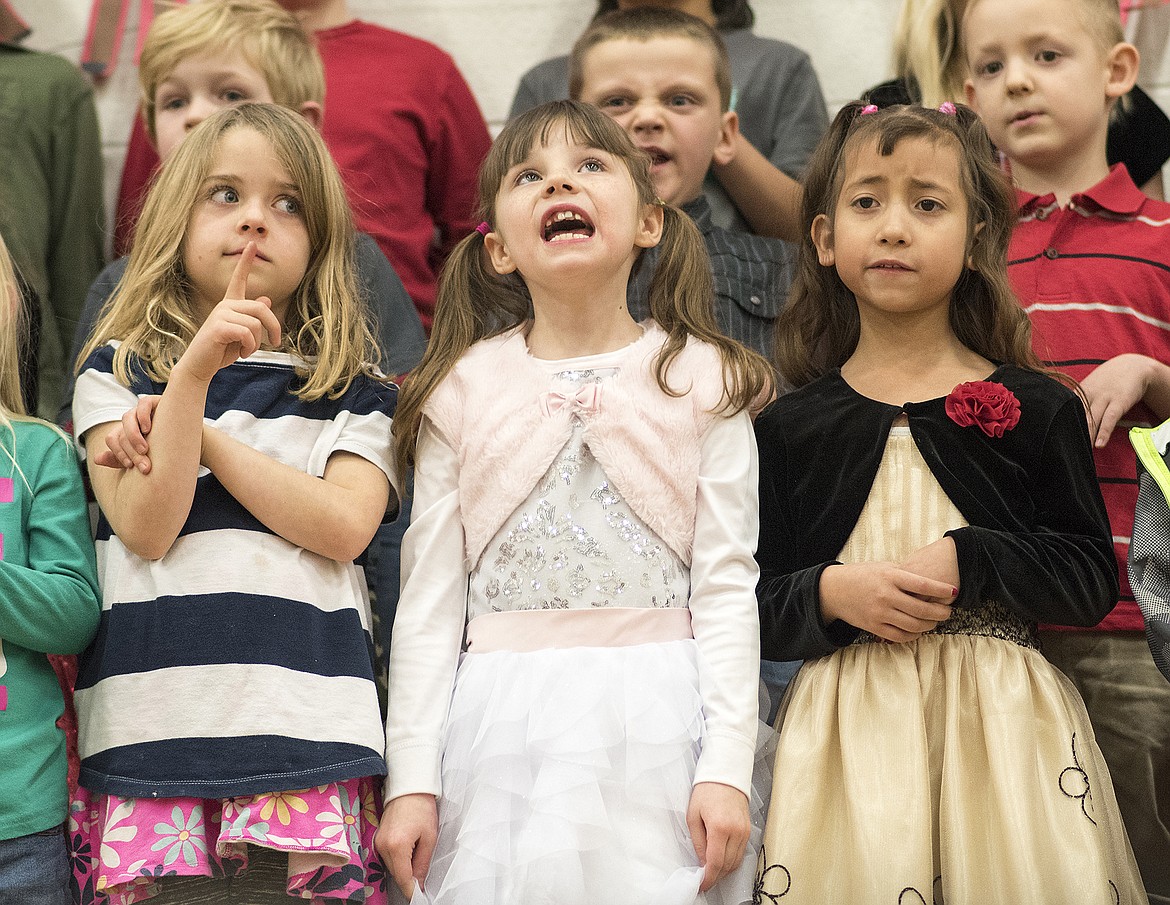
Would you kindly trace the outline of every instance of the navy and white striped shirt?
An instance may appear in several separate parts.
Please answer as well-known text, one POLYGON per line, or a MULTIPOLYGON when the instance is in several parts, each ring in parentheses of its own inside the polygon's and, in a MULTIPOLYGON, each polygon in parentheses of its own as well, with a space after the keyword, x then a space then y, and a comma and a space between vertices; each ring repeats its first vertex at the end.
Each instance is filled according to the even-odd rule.
MULTIPOLYGON (((305 787, 385 772, 383 732, 370 653, 370 618, 364 577, 356 564, 336 562, 287 542, 258 521, 205 469, 201 468, 190 514, 171 550, 158 561, 146 561, 125 548, 103 516, 99 520, 96 545, 104 605, 98 635, 81 660, 76 695, 80 727, 81 783, 91 790, 128 797, 226 797, 305 787)), ((295 398, 295 359, 286 353, 260 352, 220 370, 209 385, 205 422, 290 466, 320 477, 332 452, 348 451, 373 462, 393 480, 390 429, 397 391, 369 378, 358 378, 340 398, 305 402, 295 398)), ((143 395, 162 391, 136 368, 130 388, 118 383, 112 372, 113 343, 91 355, 76 383, 74 413, 77 436, 102 423, 118 420, 143 395)))

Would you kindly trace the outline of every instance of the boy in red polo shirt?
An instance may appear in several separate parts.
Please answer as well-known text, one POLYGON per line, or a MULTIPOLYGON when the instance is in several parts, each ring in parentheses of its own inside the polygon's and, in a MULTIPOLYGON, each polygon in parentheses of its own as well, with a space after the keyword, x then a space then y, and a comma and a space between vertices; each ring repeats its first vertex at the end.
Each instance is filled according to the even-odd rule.
POLYGON ((1135 455, 1126 437, 1129 426, 1161 422, 1170 411, 1170 271, 1170 204, 1145 198, 1121 165, 1107 166, 1106 135, 1111 108, 1135 83, 1138 51, 1123 40, 1116 0, 975 0, 967 8, 962 30, 969 71, 965 95, 984 120, 993 141, 1007 157, 1019 193, 1019 219, 1009 252, 1009 276, 1032 321, 1034 347, 1041 358, 1080 381, 1087 401, 1099 480, 1109 513, 1122 580, 1122 595, 1116 607, 1094 630, 1041 632, 1045 652, 1079 687, 1112 775, 1121 811, 1152 903, 1170 904, 1170 688, 1149 657, 1140 612, 1124 575, 1138 487, 1135 455))

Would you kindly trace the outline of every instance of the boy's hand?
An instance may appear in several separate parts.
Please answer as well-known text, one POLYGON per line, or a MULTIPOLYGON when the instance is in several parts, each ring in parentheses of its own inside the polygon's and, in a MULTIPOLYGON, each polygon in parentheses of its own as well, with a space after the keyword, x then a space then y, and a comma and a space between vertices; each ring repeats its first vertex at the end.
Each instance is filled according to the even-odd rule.
POLYGON ((699 892, 706 892, 720 880, 740 866, 743 860, 751 829, 746 796, 736 788, 718 782, 701 782, 694 785, 687 812, 687 823, 695 851, 705 870, 699 892))
POLYGON ((1080 382, 1088 404, 1087 413, 1090 436, 1096 448, 1104 447, 1108 442, 1120 418, 1144 397, 1147 384, 1147 359, 1143 356, 1132 354, 1123 354, 1101 364, 1080 382))
POLYGON ((1160 420, 1170 416, 1170 368, 1155 359, 1135 353, 1127 353, 1115 357, 1101 364, 1082 380, 1080 384, 1088 403, 1088 419, 1090 435, 1096 448, 1101 448, 1107 444, 1120 419, 1138 402, 1144 401, 1160 420))
POLYGON ((148 474, 151 467, 147 437, 151 429, 153 414, 161 398, 158 394, 140 397, 137 405, 123 415, 121 422, 106 434, 105 441, 107 449, 94 456, 94 463, 105 467, 125 469, 137 468, 142 474, 148 474))
POLYGON ((821 611, 825 622, 830 623, 839 619, 855 627, 891 642, 903 643, 914 640, 949 617, 957 588, 951 583, 928 578, 890 562, 865 562, 831 565, 822 571, 819 588, 821 611))
POLYGON ((208 383, 218 370, 259 350, 266 341, 274 346, 280 343, 281 325, 271 310, 271 300, 263 296, 255 300, 246 299, 247 282, 251 267, 257 252, 255 243, 249 242, 242 253, 230 280, 223 299, 209 314, 176 367, 180 365, 198 380, 208 383))
POLYGON ((415 882, 421 884, 427 875, 437 839, 438 827, 437 804, 434 796, 426 794, 408 794, 393 799, 387 803, 375 836, 375 846, 382 860, 408 901, 413 897, 415 882))

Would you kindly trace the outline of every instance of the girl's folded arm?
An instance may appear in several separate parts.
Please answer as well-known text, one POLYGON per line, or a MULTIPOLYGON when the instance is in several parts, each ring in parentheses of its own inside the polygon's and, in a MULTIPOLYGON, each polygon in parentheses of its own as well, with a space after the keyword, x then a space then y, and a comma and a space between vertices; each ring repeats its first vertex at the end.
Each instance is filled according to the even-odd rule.
POLYGON ((278 461, 212 427, 204 425, 202 436, 202 461, 230 494, 264 525, 293 544, 342 563, 356 559, 370 543, 386 511, 391 492, 389 480, 379 466, 357 454, 339 449, 331 454, 321 478, 278 461))
POLYGON ((977 606, 984 600, 997 600, 1026 618, 1046 623, 1091 626, 1100 621, 1116 604, 1119 593, 1117 568, 1110 527, 1095 471, 1085 417, 1079 398, 1069 398, 1056 413, 1043 443, 1033 481, 1034 528, 1027 532, 1011 532, 971 526, 947 533, 955 540, 961 579, 957 606, 977 606))
POLYGON ((84 493, 73 452, 66 440, 57 439, 34 470, 26 466, 25 478, 33 485, 27 530, 27 566, 0 559, 0 638, 41 653, 72 654, 84 649, 98 627, 100 604, 93 544, 90 534, 84 493))
POLYGON ((808 567, 798 564, 799 534, 792 524, 792 493, 787 481, 787 458, 782 438, 783 426, 765 412, 756 422, 756 433, 759 444, 759 540, 756 553, 760 576, 756 591, 760 624, 761 657, 771 660, 804 659, 826 655, 851 642, 859 634, 856 629, 840 621, 827 625, 822 620, 819 589, 822 572, 835 561, 827 561, 808 567))
MULTIPOLYGON (((94 464, 94 457, 106 450, 105 435, 119 423, 111 421, 88 428, 84 435, 89 475, 95 496, 104 514, 121 542, 134 553, 146 559, 160 559, 173 545, 189 515, 198 475, 204 410, 206 402, 207 382, 187 374, 180 363, 174 369, 154 413, 150 434, 150 471, 146 475, 136 469, 109 468, 94 464)), ((88 377, 84 372, 79 379, 79 384, 88 377)))

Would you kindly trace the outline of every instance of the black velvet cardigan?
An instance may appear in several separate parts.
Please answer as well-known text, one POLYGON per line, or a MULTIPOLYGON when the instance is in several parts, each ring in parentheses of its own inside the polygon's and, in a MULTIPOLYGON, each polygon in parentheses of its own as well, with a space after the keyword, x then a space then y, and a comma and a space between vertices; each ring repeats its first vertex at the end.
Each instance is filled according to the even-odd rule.
POLYGON ((1084 409, 1076 394, 1049 377, 1011 366, 1000 366, 988 379, 1007 386, 1021 403, 1020 422, 1000 438, 989 437, 977 426, 960 427, 945 414, 945 397, 897 407, 858 395, 835 371, 775 401, 758 417, 755 427, 760 457, 759 603, 763 657, 776 660, 805 659, 828 654, 856 639, 859 630, 839 620, 826 626, 819 612, 819 577, 835 560, 856 524, 871 489, 895 418, 905 412, 913 439, 937 481, 970 525, 947 533, 955 540, 961 585, 955 606, 974 607, 995 599, 1029 622, 1092 626, 1115 605, 1120 588, 1110 529, 1095 472, 1084 409))

